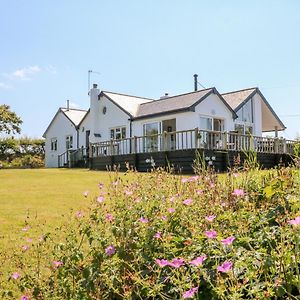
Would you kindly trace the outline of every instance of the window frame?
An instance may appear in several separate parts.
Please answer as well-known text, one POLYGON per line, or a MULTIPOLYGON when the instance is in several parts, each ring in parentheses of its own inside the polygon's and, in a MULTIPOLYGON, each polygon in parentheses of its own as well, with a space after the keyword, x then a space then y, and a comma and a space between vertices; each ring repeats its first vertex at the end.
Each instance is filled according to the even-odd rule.
POLYGON ((51 138, 50 143, 50 147, 51 151, 56 152, 58 147, 57 148, 58 144, 58 141, 56 137, 52 137, 54 138, 51 138))
POLYGON ((212 131, 223 132, 225 131, 225 119, 221 117, 216 116, 200 115, 199 116, 199 126, 200 130, 212 131), (201 118, 204 119, 204 118, 210 120, 211 128, 213 129, 205 129, 201 128, 201 118), (216 120, 218 120, 222 122, 222 130, 215 130, 215 125, 214 125, 216 120))
POLYGON ((66 145, 66 150, 74 149, 73 148, 73 135, 66 135, 65 139, 66 145))
POLYGON ((109 128, 110 138, 111 139, 116 140, 125 139, 127 135, 126 132, 127 134, 127 128, 124 124, 124 126, 118 126, 109 128), (120 134, 120 138, 116 138, 117 134, 120 134), (125 134, 124 132, 125 129, 125 134))

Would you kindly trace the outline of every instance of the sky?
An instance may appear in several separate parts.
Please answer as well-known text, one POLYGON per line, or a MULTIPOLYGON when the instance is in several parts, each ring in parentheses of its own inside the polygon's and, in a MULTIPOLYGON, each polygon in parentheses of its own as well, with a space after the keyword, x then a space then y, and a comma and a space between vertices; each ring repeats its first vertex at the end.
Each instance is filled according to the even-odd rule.
POLYGON ((22 135, 41 137, 58 109, 66 105, 66 101, 70 100, 71 106, 85 109, 89 108, 88 87, 88 70, 94 70, 90 77, 91 83, 97 83, 101 90, 111 91, 152 98, 158 98, 166 92, 172 95, 193 91, 193 74, 197 73, 199 82, 206 87, 216 87, 220 93, 256 86, 259 88, 288 129, 280 135, 291 140, 300 135, 300 0, 254 0, 248 1, 224 0, 106 0, 0 0, 0 104, 8 104, 23 120, 22 135))

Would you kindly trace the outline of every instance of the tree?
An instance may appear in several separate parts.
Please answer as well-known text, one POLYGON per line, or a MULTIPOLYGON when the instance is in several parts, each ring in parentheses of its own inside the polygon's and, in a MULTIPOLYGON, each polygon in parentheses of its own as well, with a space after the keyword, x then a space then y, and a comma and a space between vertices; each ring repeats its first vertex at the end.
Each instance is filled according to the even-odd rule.
POLYGON ((4 105, 0 105, 0 133, 4 133, 8 134, 13 133, 20 133, 21 130, 20 125, 22 124, 22 120, 17 116, 15 112, 13 112, 10 110, 10 106, 3 104, 4 105))

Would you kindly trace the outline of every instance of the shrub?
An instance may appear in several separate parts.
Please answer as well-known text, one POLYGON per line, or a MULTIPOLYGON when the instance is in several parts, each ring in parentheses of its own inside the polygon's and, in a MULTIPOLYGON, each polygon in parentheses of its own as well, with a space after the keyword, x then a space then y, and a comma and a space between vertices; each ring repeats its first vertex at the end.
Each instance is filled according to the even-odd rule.
MULTIPOLYGON (((111 184, 106 187, 99 183, 99 196, 90 198, 91 204, 89 210, 77 212, 67 225, 60 227, 57 231, 63 238, 58 239, 55 235, 44 234, 42 239, 32 242, 27 250, 22 244, 13 259, 14 270, 9 276, 22 294, 34 299, 175 299, 186 298, 209 299, 296 299, 300 296, 299 253, 299 209, 299 183, 295 178, 295 171, 290 168, 259 173, 255 171, 245 174, 231 172, 224 178, 211 172, 185 178, 157 170, 149 174, 135 174, 134 182, 128 182, 116 173, 111 175, 111 184)), ((5 290, 2 297, 12 295, 11 291, 5 290)), ((86 191, 83 196, 86 202, 89 196, 86 191)), ((23 235, 29 235, 25 227, 23 235)))

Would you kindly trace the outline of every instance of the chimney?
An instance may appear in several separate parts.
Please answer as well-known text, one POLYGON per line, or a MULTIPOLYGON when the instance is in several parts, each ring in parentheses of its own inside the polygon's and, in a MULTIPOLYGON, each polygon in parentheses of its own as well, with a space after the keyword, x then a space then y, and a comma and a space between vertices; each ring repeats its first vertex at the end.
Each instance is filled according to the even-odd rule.
POLYGON ((71 101, 67 100, 67 110, 68 112, 70 107, 69 106, 69 102, 71 101))
POLYGON ((165 93, 164 96, 161 96, 160 99, 165 99, 169 97, 169 94, 167 93, 165 93))
POLYGON ((197 77, 198 79, 198 74, 194 74, 193 77, 194 75, 194 91, 197 91, 198 89, 198 81, 197 77))

